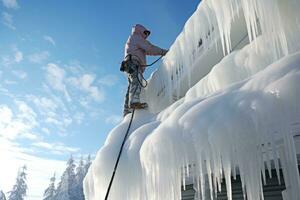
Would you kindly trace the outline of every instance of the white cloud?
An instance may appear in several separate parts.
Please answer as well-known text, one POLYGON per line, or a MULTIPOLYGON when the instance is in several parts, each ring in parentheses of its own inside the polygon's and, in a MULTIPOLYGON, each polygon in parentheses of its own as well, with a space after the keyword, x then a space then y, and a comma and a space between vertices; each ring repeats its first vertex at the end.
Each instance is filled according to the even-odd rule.
POLYGON ((68 111, 67 107, 65 103, 60 96, 54 94, 49 85, 47 84, 43 84, 44 91, 48 94, 48 98, 52 100, 59 108, 59 110, 63 111, 64 112, 68 112, 68 111))
POLYGON ((79 101, 80 105, 86 108, 87 110, 89 107, 89 101, 85 98, 81 98, 79 101))
MULTIPOLYGON (((65 98, 61 99, 68 101, 63 103, 70 103, 72 100, 72 104, 68 104, 67 114, 72 110, 76 109, 76 107, 80 105, 84 107, 89 111, 92 103, 100 103, 104 101, 105 97, 105 92, 103 88, 97 79, 95 74, 91 73, 86 73, 82 67, 77 65, 76 66, 72 65, 73 66, 65 65, 62 67, 57 64, 50 63, 44 68, 45 72, 47 84, 45 84, 45 90, 49 93, 53 93, 57 91, 61 92, 65 98)), ((75 111, 71 117, 72 121, 78 124, 82 123, 82 116, 80 115, 75 116, 75 111)), ((53 116, 49 116, 47 119, 47 123, 56 124, 61 124, 61 120, 56 120, 57 118, 53 116)), ((63 96, 56 96, 60 98, 63 96)))
POLYGON ((63 125, 62 121, 59 120, 55 118, 51 117, 47 117, 45 121, 50 124, 53 124, 57 126, 62 126, 63 125))
POLYGON ((108 86, 113 86, 117 84, 119 80, 118 76, 110 74, 111 75, 107 75, 101 78, 100 78, 98 82, 103 85, 108 86))
POLYGON ((108 125, 109 124, 115 125, 119 123, 122 119, 123 118, 119 115, 112 115, 108 117, 105 119, 105 121, 108 125))
POLYGON ((16 50, 15 57, 15 62, 18 63, 22 61, 23 59, 23 53, 22 52, 18 50, 17 52, 16 50))
POLYGON ((11 97, 15 95, 11 94, 7 88, 3 87, 4 86, 0 84, 0 93, 6 96, 11 97))
POLYGON ((8 124, 12 121, 13 115, 13 114, 12 110, 7 107, 8 106, 2 105, 0 107, 0 120, 1 120, 0 122, 4 124, 8 124))
POLYGON ((7 67, 8 66, 13 63, 9 56, 7 55, 2 55, 1 60, 2 65, 7 67))
POLYGON ((63 120, 64 126, 67 127, 72 124, 73 120, 70 118, 66 116, 63 118, 63 120))
POLYGON ((19 7, 17 0, 2 0, 3 5, 7 8, 18 9, 19 7))
MULTIPOLYGON (((57 131, 54 132, 60 135, 66 135, 66 129, 72 124, 74 120, 76 121, 75 115, 70 114, 69 110, 66 107, 64 103, 61 99, 60 97, 54 95, 49 91, 48 90, 48 86, 46 87, 45 85, 46 92, 50 92, 48 97, 44 96, 26 95, 26 99, 34 104, 36 109, 40 116, 40 123, 43 122, 50 126, 54 126, 57 131)), ((45 128, 41 130, 46 134, 50 134, 50 130, 45 128)))
POLYGON ((36 114, 26 103, 21 101, 17 101, 16 103, 15 101, 17 108, 18 108, 16 113, 12 113, 14 112, 6 105, 0 105, 0 137, 6 138, 12 140, 16 138, 21 137, 29 139, 35 139, 37 138, 33 136, 32 129, 38 125, 37 121, 36 120, 37 115, 36 114))
POLYGON ((23 119, 21 120, 25 122, 25 123, 31 125, 29 126, 33 127, 37 125, 38 125, 37 120, 36 122, 37 115, 31 107, 23 101, 17 101, 15 102, 17 106, 19 111, 17 115, 18 120, 19 119, 23 119))
POLYGON ((75 60, 73 60, 69 62, 66 66, 67 69, 68 67, 68 71, 69 71, 74 75, 79 75, 83 73, 84 73, 85 70, 84 69, 80 62, 81 61, 75 60))
POLYGON ((56 43, 53 38, 47 35, 46 35, 42 38, 45 38, 43 39, 50 43, 54 46, 56 46, 56 43))
POLYGON ((56 115, 54 116, 49 116, 45 118, 45 122, 50 125, 54 125, 60 132, 58 132, 56 133, 62 136, 64 136, 68 133, 66 133, 66 128, 70 126, 72 124, 73 120, 68 115, 58 116, 60 115, 56 115))
POLYGON ((68 102, 69 101, 70 103, 71 99, 70 96, 67 90, 65 83, 65 70, 61 68, 57 65, 52 63, 49 63, 46 68, 46 73, 47 71, 46 77, 48 82, 50 86, 51 87, 56 90, 59 91, 63 92, 68 102))
MULTIPOLYGON (((40 116, 40 123, 42 122, 46 123, 46 128, 54 128, 55 132, 51 129, 51 133, 59 134, 61 136, 65 136, 69 133, 66 132, 72 123, 77 121, 76 118, 76 114, 72 113, 71 110, 77 109, 74 103, 68 104, 63 100, 64 96, 59 95, 55 94, 53 90, 48 85, 44 84, 43 87, 48 96, 43 96, 27 95, 26 97, 27 101, 34 103, 36 109, 40 116)), ((51 134, 50 133, 49 129, 44 129, 43 132, 47 134, 51 134)))
POLYGON ((6 66, 7 68, 10 65, 16 64, 21 62, 23 59, 23 53, 15 46, 13 46, 11 50, 13 55, 2 55, 1 57, 2 61, 2 65, 6 66))
POLYGON ((41 64, 47 60, 49 58, 50 54, 48 51, 44 51, 36 53, 35 53, 28 56, 29 61, 33 63, 41 64))
POLYGON ((90 102, 90 100, 93 100, 97 102, 101 102, 103 101, 105 97, 103 89, 99 87, 100 83, 102 85, 111 85, 116 79, 117 78, 112 75, 108 77, 107 76, 108 81, 102 80, 98 80, 96 79, 96 75, 93 73, 86 72, 83 67, 80 63, 79 61, 75 60, 66 65, 66 69, 70 72, 71 76, 68 77, 67 81, 69 85, 76 89, 88 94, 88 96, 83 97, 79 100, 83 106, 87 106, 90 102))
POLYGON ((45 97, 39 97, 32 95, 28 95, 27 98, 35 104, 42 114, 48 113, 55 112, 58 107, 58 106, 52 99, 45 97))
POLYGON ((104 94, 102 90, 96 86, 93 85, 93 84, 95 80, 95 75, 89 74, 83 74, 82 76, 78 78, 74 77, 69 78, 68 80, 70 83, 71 84, 78 89, 87 93, 88 93, 91 98, 98 102, 100 102, 104 100, 104 94))
POLYGON ((77 112, 74 116, 74 118, 77 123, 77 124, 81 124, 85 116, 86 115, 82 112, 77 112))
POLYGON ((16 28, 13 24, 13 16, 10 14, 6 12, 2 12, 2 23, 9 28, 13 30, 17 29, 16 28))
POLYGON ((40 139, 36 134, 32 133, 24 133, 23 135, 22 133, 22 138, 24 138, 28 139, 32 141, 36 141, 40 139))
POLYGON ((49 63, 47 66, 47 79, 52 87, 57 90, 64 91, 66 86, 65 86, 64 82, 65 74, 65 70, 61 68, 57 65, 52 63, 49 63))
POLYGON ((21 79, 26 79, 27 77, 27 73, 21 70, 13 70, 12 73, 17 77, 21 79))
POLYGON ((7 85, 16 85, 17 83, 18 82, 14 81, 6 79, 5 81, 4 79, 4 83, 7 85))
POLYGON ((41 142, 37 142, 32 144, 32 146, 38 147, 47 150, 49 153, 49 151, 54 154, 61 155, 63 155, 75 153, 79 152, 80 149, 79 148, 67 146, 61 143, 54 143, 41 142))
POLYGON ((50 134, 50 130, 47 128, 43 127, 41 130, 48 135, 50 134))

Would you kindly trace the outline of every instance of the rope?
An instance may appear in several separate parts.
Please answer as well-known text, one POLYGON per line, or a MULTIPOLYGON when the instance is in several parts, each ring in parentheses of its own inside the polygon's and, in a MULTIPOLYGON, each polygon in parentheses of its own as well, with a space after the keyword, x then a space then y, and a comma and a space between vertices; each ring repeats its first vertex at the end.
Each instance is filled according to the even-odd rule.
POLYGON ((129 125, 128 127, 125 135, 120 149, 119 152, 117 160, 115 164, 113 173, 109 184, 105 198, 105 200, 107 200, 109 195, 110 191, 114 178, 118 165, 122 152, 124 145, 126 141, 127 137, 129 133, 130 128, 133 120, 135 109, 133 109, 132 114, 129 125))
MULTIPOLYGON (((147 80, 144 78, 143 73, 139 72, 138 72, 141 76, 142 80, 141 81, 138 76, 138 78, 139 84, 142 86, 140 87, 146 88, 148 84, 147 80), (142 83, 145 82, 145 84, 142 83)), ((151 66, 160 60, 163 56, 164 55, 161 56, 153 62, 151 64, 147 65, 139 65, 142 67, 150 67, 151 66)))
POLYGON ((143 73, 139 72, 138 72, 140 75, 142 79, 141 81, 139 78, 140 77, 137 77, 138 81, 142 88, 146 88, 148 84, 147 80, 144 78, 143 73), (142 83, 145 82, 145 84, 142 83))
POLYGON ((160 60, 163 56, 162 54, 161 56, 152 63, 148 65, 139 65, 143 67, 147 67, 151 66, 160 60))

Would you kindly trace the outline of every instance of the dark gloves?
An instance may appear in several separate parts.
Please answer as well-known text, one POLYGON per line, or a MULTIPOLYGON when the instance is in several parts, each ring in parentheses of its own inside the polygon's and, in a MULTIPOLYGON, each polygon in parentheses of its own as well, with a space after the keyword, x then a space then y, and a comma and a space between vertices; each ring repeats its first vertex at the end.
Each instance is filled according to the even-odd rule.
POLYGON ((162 52, 161 55, 164 56, 166 55, 169 50, 163 49, 162 48, 162 52))

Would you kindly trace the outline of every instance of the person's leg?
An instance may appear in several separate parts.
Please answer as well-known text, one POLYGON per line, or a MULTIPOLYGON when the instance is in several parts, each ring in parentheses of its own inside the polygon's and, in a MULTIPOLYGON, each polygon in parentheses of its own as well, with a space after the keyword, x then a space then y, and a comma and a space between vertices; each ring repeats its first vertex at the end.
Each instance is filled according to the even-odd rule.
POLYGON ((130 86, 129 95, 129 103, 130 105, 136 103, 140 103, 140 99, 141 87, 139 80, 139 73, 137 68, 136 68, 133 73, 129 75, 130 82, 131 82, 130 86))
POLYGON ((125 98, 124 107, 123 114, 124 118, 127 114, 131 113, 131 109, 129 107, 129 95, 130 85, 130 81, 128 77, 128 86, 125 98))
POLYGON ((133 81, 131 85, 129 97, 130 105, 129 107, 133 109, 143 109, 148 107, 147 103, 141 103, 140 100, 140 96, 141 90, 142 84, 141 86, 142 77, 141 72, 138 71, 138 72, 132 75, 133 76, 132 79, 133 81))

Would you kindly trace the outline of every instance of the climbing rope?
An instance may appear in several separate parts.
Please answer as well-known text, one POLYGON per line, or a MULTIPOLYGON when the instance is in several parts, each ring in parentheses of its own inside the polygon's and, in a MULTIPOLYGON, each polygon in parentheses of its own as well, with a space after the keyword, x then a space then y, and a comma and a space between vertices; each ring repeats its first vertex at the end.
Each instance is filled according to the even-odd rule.
POLYGON ((132 114, 129 125, 128 127, 122 143, 121 147, 119 151, 118 157, 116 162, 114 168, 110 182, 106 193, 105 200, 107 200, 109 195, 110 191, 114 178, 118 165, 123 149, 125 143, 129 133, 129 129, 130 130, 134 115, 135 109, 133 109, 132 114))
MULTIPOLYGON (((138 78, 139 84, 142 86, 140 87, 146 88, 148 84, 147 80, 144 78, 143 73, 139 71, 138 73, 139 73, 142 79, 141 81, 138 76, 138 78), (145 84, 142 83, 145 82, 145 84)), ((139 65, 142 67, 149 67, 151 66, 160 60, 163 56, 163 55, 161 56, 153 62, 151 64, 147 65, 139 65)))
POLYGON ((143 67, 147 67, 151 66, 160 60, 163 56, 162 54, 160 57, 150 64, 148 65, 140 65, 143 67))
POLYGON ((148 84, 148 82, 144 77, 142 72, 138 72, 138 76, 137 79, 142 88, 146 88, 148 84), (141 78, 141 79, 140 81, 139 74, 141 78), (144 81, 145 83, 146 84, 143 83, 144 81))

